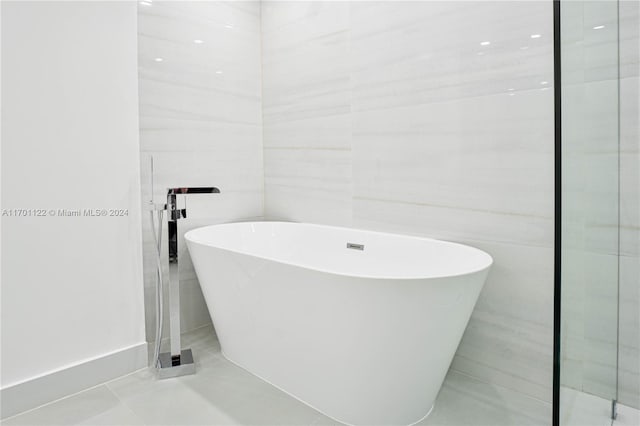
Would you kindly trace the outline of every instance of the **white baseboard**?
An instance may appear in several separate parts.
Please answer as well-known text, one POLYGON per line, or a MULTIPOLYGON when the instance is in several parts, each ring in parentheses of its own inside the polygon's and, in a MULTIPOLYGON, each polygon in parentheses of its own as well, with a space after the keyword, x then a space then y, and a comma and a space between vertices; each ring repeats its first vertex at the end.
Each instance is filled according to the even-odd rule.
POLYGON ((138 344, 97 357, 17 384, 6 387, 0 390, 0 418, 6 418, 105 382, 148 366, 147 343, 143 342, 138 344))

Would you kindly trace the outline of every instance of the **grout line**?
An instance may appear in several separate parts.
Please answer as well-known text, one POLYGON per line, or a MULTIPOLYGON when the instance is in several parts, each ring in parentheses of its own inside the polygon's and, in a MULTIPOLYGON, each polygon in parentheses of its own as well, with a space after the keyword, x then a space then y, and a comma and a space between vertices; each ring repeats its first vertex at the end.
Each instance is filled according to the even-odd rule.
POLYGON ((261 0, 260 5, 260 17, 259 21, 260 25, 259 33, 260 43, 260 59, 259 63, 260 67, 260 129, 261 144, 262 164, 262 217, 266 217, 266 200, 267 196, 266 185, 266 179, 265 146, 265 132, 264 109, 264 39, 265 41, 263 26, 263 6, 264 4, 261 0))
POLYGON ((512 216, 550 220, 554 218, 546 216, 513 212, 491 210, 489 209, 474 208, 454 206, 442 205, 414 201, 391 199, 386 199, 362 196, 354 196, 353 198, 357 200, 385 203, 390 203, 412 205, 423 207, 430 207, 443 209, 460 210, 465 210, 473 212, 477 212, 507 216, 512 216))
POLYGON ((354 161, 355 157, 354 150, 354 137, 356 133, 354 130, 354 118, 355 114, 354 107, 354 94, 356 90, 354 82, 354 78, 353 47, 353 22, 352 18, 353 6, 349 4, 347 21, 348 23, 347 50, 349 59, 349 72, 348 76, 349 82, 349 153, 350 167, 349 186, 350 198, 349 202, 350 216, 350 221, 349 225, 353 226, 356 221, 355 207, 356 185, 354 177, 354 161))
MULTIPOLYGON (((533 385, 544 389, 549 385, 535 382, 531 379, 516 375, 512 373, 500 370, 487 364, 456 353, 454 357, 458 357, 472 362, 493 372, 497 372, 510 378, 525 382, 529 385, 533 385)), ((461 373, 487 384, 500 387, 507 390, 516 392, 520 394, 542 402, 547 402, 539 398, 524 392, 517 390, 518 386, 516 385, 512 388, 502 384, 486 382, 485 380, 467 373, 465 373, 453 367, 450 367, 451 370, 461 373)), ((546 390, 551 391, 551 386, 546 390)), ((546 403, 552 404, 552 402, 550 401, 546 403)))
POLYGON ((476 381, 490 386, 500 388, 506 391, 510 392, 514 392, 525 398, 530 399, 543 404, 550 406, 553 404, 549 401, 546 401, 533 396, 522 392, 518 390, 514 389, 495 383, 491 383, 480 378, 472 375, 450 367, 449 371, 459 374, 476 381))
POLYGON ((325 147, 303 146, 265 146, 263 150, 297 150, 320 151, 339 151, 352 152, 351 148, 343 147, 325 147))
MULTIPOLYGON (((114 390, 109 387, 108 383, 104 383, 109 392, 117 399, 120 404, 138 420, 143 424, 146 425, 148 424, 123 400, 120 397, 120 396, 115 393, 114 390)), ((122 376, 125 377, 127 376, 122 376)))

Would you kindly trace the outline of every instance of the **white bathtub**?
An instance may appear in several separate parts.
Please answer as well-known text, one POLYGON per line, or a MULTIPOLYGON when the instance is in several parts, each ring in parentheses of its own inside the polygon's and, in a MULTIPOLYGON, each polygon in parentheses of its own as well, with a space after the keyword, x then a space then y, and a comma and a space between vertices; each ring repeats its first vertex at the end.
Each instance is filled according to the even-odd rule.
POLYGON ((279 222, 246 222, 211 226, 192 230, 185 237, 225 357, 235 363, 335 420, 352 425, 408 425, 418 421, 430 412, 492 263, 491 257, 482 251, 466 246, 437 240, 327 226, 279 222), (364 250, 347 248, 348 243, 363 244, 364 250))

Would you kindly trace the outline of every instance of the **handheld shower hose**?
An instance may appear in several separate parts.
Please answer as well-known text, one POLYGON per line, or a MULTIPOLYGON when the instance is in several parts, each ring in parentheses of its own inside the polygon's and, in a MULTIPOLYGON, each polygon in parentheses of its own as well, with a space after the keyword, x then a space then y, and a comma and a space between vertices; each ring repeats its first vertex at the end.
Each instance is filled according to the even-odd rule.
POLYGON ((159 368, 159 360, 162 337, 162 333, 164 317, 163 308, 163 279, 161 253, 163 210, 157 210, 157 232, 153 208, 150 212, 150 218, 153 237, 156 249, 156 298, 156 330, 154 354, 153 362, 154 367, 159 368))

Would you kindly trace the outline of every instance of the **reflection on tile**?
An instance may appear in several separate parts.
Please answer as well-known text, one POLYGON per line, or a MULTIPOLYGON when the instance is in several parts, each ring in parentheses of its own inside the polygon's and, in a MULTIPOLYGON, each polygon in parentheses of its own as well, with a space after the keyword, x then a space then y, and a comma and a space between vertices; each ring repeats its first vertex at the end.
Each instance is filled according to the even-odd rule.
POLYGON ((455 240, 482 249, 494 257, 494 264, 476 306, 452 364, 452 369, 535 397, 546 402, 551 402, 552 362, 552 338, 553 298, 552 287, 544 284, 552 281, 553 249, 533 247, 462 240, 455 240))
POLYGON ((428 418, 418 424, 423 425, 492 426, 509 426, 516 425, 523 426, 528 425, 542 426, 551 424, 551 405, 523 395, 502 387, 485 383, 465 375, 450 371, 436 401, 433 411, 428 418))
POLYGON ((145 370, 108 383, 109 388, 147 424, 206 424, 271 425, 275 424, 290 425, 312 424, 326 417, 223 358, 211 326, 189 332, 183 336, 184 345, 193 348, 196 360, 197 374, 170 380, 156 380, 150 370, 145 370))
POLYGON ((235 424, 257 425, 284 424, 296 425, 303 424, 309 424, 321 416, 318 412, 302 403, 290 397, 272 386, 225 360, 215 364, 203 375, 190 377, 184 381, 185 385, 206 400, 220 408, 235 424), (248 405, 251 409, 247 410, 248 405))
POLYGON ((564 426, 611 426, 611 401, 606 399, 568 388, 562 386, 560 397, 560 424, 564 426))
MULTIPOLYGON (((639 281, 636 266, 639 241, 638 222, 639 149, 638 140, 638 96, 639 6, 637 2, 576 2, 562 3, 563 29, 563 178, 565 182, 563 202, 563 244, 567 247, 563 254, 563 355, 562 384, 607 398, 618 396, 620 403, 640 406, 640 385, 638 381, 639 347, 637 286, 639 281)), ((574 424, 588 424, 589 414, 580 409, 575 414, 574 424)))
POLYGON ((31 426, 40 425, 107 424, 111 421, 118 421, 110 424, 129 424, 133 425, 142 424, 138 418, 124 406, 118 398, 104 385, 96 387, 57 401, 8 419, 2 421, 2 425, 27 425, 31 426))
POLYGON ((620 279, 619 290, 620 294, 619 317, 618 399, 620 403, 640 409, 640 284, 640 258, 636 256, 620 256, 620 279))
MULTIPOLYGON (((329 418, 223 358, 211 325, 182 335, 184 344, 194 349, 197 374, 158 381, 152 369, 144 369, 75 395, 3 421, 3 425, 193 425, 342 425, 329 418)), ((534 425, 541 426, 550 424, 551 408, 549 404, 497 385, 485 383, 454 371, 450 371, 437 398, 433 413, 419 424, 438 426, 517 426, 534 425)))
POLYGON ((452 364, 451 368, 511 389, 524 392, 546 402, 550 402, 552 379, 551 375, 552 353, 550 346, 552 339, 552 332, 546 327, 509 317, 503 317, 478 311, 474 311, 452 364))
MULTIPOLYGON (((636 77, 640 76, 640 3, 636 1, 621 1, 619 5, 619 45, 620 75, 622 79, 635 76, 636 77)), ((636 115, 635 121, 637 130, 638 120, 638 115, 636 115)), ((624 97, 625 92, 621 90, 621 95, 624 97)))
POLYGON ((534 2, 520 2, 516 4, 490 1, 476 2, 354 2, 351 11, 352 32, 353 92, 354 111, 377 109, 392 110, 397 107, 454 100, 500 93, 506 95, 510 88, 515 93, 524 90, 540 89, 540 81, 551 81, 552 59, 550 39, 552 21, 544 5, 534 2), (542 34, 541 38, 532 41, 529 37, 534 33, 542 34), (485 47, 480 43, 484 41, 490 42, 485 47))
POLYGON ((90 426, 133 426, 144 425, 144 422, 123 404, 121 404, 110 410, 92 417, 77 424, 79 425, 90 426))
POLYGON ((614 426, 635 426, 640 425, 640 409, 636 408, 630 407, 626 405, 619 404, 617 411, 617 417, 614 426))
POLYGON ((640 422, 640 410, 620 403, 617 406, 617 415, 616 420, 612 422, 611 417, 611 399, 607 399, 587 393, 577 391, 573 389, 562 387, 560 397, 561 403, 560 420, 560 424, 564 426, 637 426, 640 422))
MULTIPOLYGON (((260 2, 188 2, 168 1, 139 6, 138 26, 140 125, 142 202, 145 207, 151 198, 160 203, 166 196, 166 188, 178 186, 218 186, 223 192, 215 196, 192 197, 187 201, 189 219, 180 222, 181 276, 185 279, 181 289, 182 303, 182 329, 188 330, 211 322, 182 235, 193 227, 263 216, 263 187, 260 16, 260 2), (151 189, 150 157, 154 160, 154 190, 151 189)), ((144 263, 147 339, 154 340, 155 318, 154 302, 155 256, 148 214, 143 215, 144 263)))
MULTIPOLYGON (((640 100, 640 3, 636 1, 623 1, 619 3, 620 29, 620 100, 620 219, 621 223, 620 250, 620 311, 620 350, 618 381, 619 385, 618 398, 621 403, 640 410, 640 100)), ((640 424, 640 415, 638 410, 628 411, 619 409, 619 422, 626 425, 640 424)))
POLYGON ((221 410, 208 402, 179 381, 164 380, 146 383, 147 387, 143 393, 136 393, 129 397, 123 397, 116 393, 132 411, 141 418, 147 424, 165 425, 188 424, 229 424, 231 419, 221 410))

